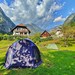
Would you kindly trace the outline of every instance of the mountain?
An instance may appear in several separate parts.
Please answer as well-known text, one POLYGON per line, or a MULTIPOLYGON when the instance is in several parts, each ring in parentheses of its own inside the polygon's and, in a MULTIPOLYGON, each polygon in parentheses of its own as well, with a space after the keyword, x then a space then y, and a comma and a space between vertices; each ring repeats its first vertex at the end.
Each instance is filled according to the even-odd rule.
POLYGON ((10 31, 14 26, 15 28, 15 24, 11 21, 9 17, 7 17, 1 8, 0 6, 0 33, 6 33, 10 32, 10 31))
POLYGON ((43 32, 43 30, 41 28, 34 24, 25 24, 25 26, 31 31, 31 35, 32 34, 43 32))
POLYGON ((75 26, 75 13, 72 14, 65 20, 64 25, 66 25, 75 26))
POLYGON ((51 29, 51 33, 54 33, 58 30, 62 30, 62 28, 65 32, 66 31, 70 30, 68 31, 73 30, 74 30, 75 29, 75 13, 74 13, 70 15, 65 21, 63 25, 56 26, 55 28, 51 29), (74 28, 74 29, 73 29, 73 28, 74 28))

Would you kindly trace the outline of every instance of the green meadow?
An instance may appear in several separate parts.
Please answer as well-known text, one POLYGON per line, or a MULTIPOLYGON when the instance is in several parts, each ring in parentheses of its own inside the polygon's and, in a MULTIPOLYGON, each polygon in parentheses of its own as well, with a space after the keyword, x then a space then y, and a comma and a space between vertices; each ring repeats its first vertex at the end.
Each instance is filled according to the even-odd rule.
POLYGON ((8 49, 8 47, 16 40, 11 41, 7 40, 1 40, 0 43, 0 75, 75 75, 75 45, 74 44, 70 47, 60 47, 59 45, 59 50, 54 50, 48 49, 43 45, 48 42, 50 41, 41 42, 37 42, 36 40, 36 45, 37 45, 41 53, 41 57, 43 62, 39 67, 34 69, 30 68, 21 69, 23 68, 15 69, 11 69, 9 70, 5 69, 3 65, 5 61, 5 55, 8 49))

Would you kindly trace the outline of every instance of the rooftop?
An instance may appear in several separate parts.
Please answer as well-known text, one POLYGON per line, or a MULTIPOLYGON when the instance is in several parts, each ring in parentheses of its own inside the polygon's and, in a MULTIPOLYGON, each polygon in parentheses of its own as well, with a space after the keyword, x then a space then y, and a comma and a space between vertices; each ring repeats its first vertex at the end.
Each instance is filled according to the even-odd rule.
POLYGON ((18 24, 20 25, 16 25, 19 26, 26 26, 23 24, 18 24))

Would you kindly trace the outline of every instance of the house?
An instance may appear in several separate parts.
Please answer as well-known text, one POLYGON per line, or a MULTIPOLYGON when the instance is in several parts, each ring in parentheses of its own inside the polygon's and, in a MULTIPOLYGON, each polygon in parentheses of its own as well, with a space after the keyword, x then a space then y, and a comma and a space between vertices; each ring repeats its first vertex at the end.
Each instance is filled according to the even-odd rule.
POLYGON ((13 35, 26 36, 27 36, 31 33, 29 29, 23 24, 20 24, 18 25, 10 31, 13 33, 13 35))
POLYGON ((59 29, 58 29, 55 34, 58 38, 61 37, 63 37, 63 34, 61 30, 59 29))
POLYGON ((45 38, 50 37, 48 36, 52 36, 45 30, 40 36, 40 37, 45 38))

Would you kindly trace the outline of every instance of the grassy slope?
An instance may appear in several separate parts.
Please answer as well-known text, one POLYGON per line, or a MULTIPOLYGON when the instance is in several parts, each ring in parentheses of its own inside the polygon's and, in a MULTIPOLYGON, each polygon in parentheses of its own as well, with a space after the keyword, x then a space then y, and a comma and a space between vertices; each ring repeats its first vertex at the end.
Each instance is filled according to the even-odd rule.
POLYGON ((7 75, 5 74, 10 75, 74 75, 75 73, 75 51, 72 51, 71 52, 72 48, 73 48, 73 50, 75 49, 74 46, 70 48, 66 48, 70 50, 70 51, 66 51, 66 50, 67 49, 63 48, 64 51, 60 50, 62 51, 58 50, 60 51, 48 50, 43 46, 44 47, 40 47, 40 45, 38 45, 41 53, 41 55, 43 62, 38 68, 34 69, 29 69, 31 68, 25 69, 16 69, 8 70, 4 69, 2 65, 3 65, 6 52, 9 45, 15 41, 0 41, 0 49, 1 47, 0 51, 1 55, 0 56, 0 75, 7 75), (3 48, 4 47, 6 48, 3 48))

